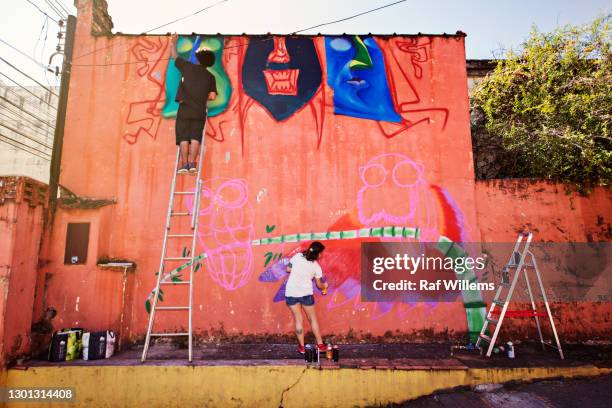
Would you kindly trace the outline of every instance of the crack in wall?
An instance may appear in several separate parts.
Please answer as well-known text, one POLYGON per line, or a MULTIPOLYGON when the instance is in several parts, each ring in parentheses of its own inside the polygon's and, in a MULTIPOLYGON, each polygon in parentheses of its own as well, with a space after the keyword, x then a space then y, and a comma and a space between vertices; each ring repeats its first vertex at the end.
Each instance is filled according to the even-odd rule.
POLYGON ((299 383, 303 377, 305 373, 308 368, 306 367, 305 367, 297 379, 293 384, 286 388, 282 391, 279 406, 279 408, 283 408, 283 402, 285 394, 285 393, 289 391, 299 383))

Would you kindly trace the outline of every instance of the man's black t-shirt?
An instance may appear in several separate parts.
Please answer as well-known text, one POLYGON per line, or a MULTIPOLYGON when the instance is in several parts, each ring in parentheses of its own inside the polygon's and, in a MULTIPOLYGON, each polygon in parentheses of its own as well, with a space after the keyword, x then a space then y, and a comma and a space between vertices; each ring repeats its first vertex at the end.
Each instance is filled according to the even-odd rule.
POLYGON ((202 119, 206 118, 206 109, 209 92, 217 92, 215 77, 209 72, 207 68, 201 65, 189 62, 181 58, 175 59, 175 65, 182 75, 182 80, 180 83, 175 100, 181 104, 180 109, 183 111, 181 117, 197 119, 202 119))

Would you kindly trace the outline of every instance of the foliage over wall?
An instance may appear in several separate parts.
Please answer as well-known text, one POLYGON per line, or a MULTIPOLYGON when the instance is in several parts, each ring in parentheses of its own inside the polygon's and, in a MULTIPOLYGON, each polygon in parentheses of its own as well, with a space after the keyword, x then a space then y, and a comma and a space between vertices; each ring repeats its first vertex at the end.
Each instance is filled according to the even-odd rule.
POLYGON ((610 17, 605 15, 584 26, 566 26, 549 33, 541 33, 534 28, 519 51, 509 51, 492 72, 473 89, 471 97, 472 125, 476 136, 474 145, 477 174, 483 178, 533 177, 565 181, 580 191, 594 185, 609 185, 612 180, 612 144, 610 135, 612 112, 612 65, 610 17))

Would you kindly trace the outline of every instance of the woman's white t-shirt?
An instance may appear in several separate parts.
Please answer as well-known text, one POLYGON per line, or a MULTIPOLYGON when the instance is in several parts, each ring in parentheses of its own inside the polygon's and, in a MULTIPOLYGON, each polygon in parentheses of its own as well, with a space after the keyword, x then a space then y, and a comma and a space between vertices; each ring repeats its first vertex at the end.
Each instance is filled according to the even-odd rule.
POLYGON ((322 271, 318 261, 308 261, 301 252, 293 256, 290 260, 292 266, 286 286, 285 295, 291 297, 301 297, 311 295, 313 295, 313 291, 312 278, 322 278, 322 271))

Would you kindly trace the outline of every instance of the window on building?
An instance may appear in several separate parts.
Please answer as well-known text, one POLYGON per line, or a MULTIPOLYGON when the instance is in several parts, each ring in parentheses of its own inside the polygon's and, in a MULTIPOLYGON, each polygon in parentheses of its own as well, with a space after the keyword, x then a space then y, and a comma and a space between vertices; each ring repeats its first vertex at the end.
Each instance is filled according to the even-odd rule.
POLYGON ((64 264, 72 265, 75 264, 85 264, 87 259, 88 245, 89 239, 90 223, 69 223, 67 229, 64 264))

